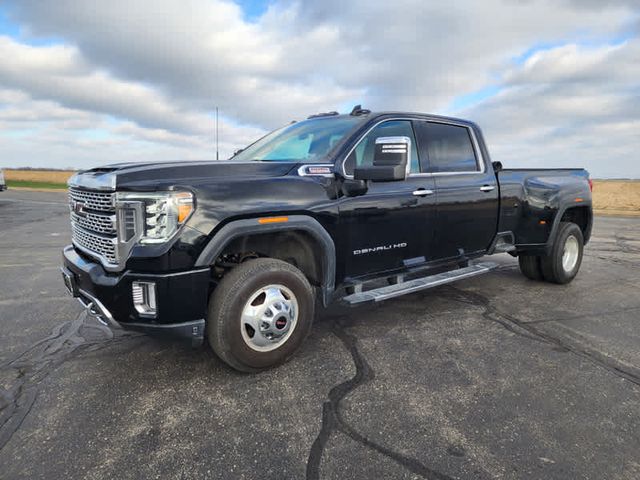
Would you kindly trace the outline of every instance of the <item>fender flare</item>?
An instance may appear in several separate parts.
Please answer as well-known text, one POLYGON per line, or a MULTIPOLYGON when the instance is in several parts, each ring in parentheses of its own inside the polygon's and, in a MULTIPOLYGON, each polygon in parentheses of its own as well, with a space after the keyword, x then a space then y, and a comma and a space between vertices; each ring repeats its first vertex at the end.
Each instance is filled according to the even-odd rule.
POLYGON ((588 243, 591 233, 593 222, 592 202, 590 201, 578 204, 563 203, 558 210, 554 218, 553 225, 546 243, 545 244, 545 254, 550 254, 556 235, 562 219, 566 211, 575 208, 583 208, 587 207, 589 210, 589 215, 585 238, 585 245, 588 243))
POLYGON ((321 284, 323 305, 327 306, 335 289, 336 261, 335 245, 332 238, 321 224, 315 219, 309 216, 301 215, 291 215, 286 222, 261 224, 258 218, 244 219, 232 221, 224 225, 211 239, 204 248, 196 261, 195 267, 211 266, 230 242, 237 238, 245 235, 292 231, 304 231, 313 237, 321 247, 322 282, 321 284))

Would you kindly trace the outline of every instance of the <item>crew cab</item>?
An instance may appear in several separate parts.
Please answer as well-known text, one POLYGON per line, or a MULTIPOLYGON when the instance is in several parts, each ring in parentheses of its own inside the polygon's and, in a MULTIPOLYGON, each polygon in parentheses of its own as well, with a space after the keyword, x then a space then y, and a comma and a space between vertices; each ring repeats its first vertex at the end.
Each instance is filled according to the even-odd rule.
POLYGON ((570 282, 578 272, 592 225, 591 188, 588 173, 581 169, 504 169, 498 162, 492 163, 480 129, 473 122, 433 115, 398 112, 373 113, 358 106, 349 114, 321 113, 269 133, 226 161, 115 164, 80 172, 69 180, 72 244, 64 249, 62 275, 67 288, 98 320, 121 328, 173 335, 199 346, 206 340, 221 359, 238 370, 254 372, 283 362, 296 351, 310 331, 316 309, 337 302, 352 305, 379 301, 488 272, 495 266, 480 257, 501 253, 517 256, 522 273, 530 279, 561 284, 570 282))

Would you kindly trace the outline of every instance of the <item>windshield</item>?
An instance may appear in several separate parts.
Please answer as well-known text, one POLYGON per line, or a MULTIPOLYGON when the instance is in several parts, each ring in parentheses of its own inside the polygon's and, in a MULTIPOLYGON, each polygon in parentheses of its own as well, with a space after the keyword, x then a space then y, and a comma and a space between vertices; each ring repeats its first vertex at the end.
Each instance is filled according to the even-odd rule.
POLYGON ((275 161, 298 162, 317 162, 325 158, 335 145, 339 143, 348 133, 363 120, 358 117, 325 117, 305 120, 288 125, 268 134, 233 157, 233 161, 275 161))

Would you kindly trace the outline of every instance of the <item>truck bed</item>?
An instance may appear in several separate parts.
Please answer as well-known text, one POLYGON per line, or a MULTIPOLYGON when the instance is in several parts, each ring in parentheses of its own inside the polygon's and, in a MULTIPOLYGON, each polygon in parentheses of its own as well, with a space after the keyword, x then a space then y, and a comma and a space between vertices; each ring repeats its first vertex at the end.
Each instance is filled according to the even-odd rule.
MULTIPOLYGON (((590 208, 591 198, 588 171, 577 168, 559 168, 557 169, 504 169, 496 173, 500 190, 500 206, 498 226, 498 232, 513 232, 516 245, 533 245, 546 243, 556 222, 560 221, 568 205, 573 209, 590 208)), ((585 240, 589 240, 587 234, 585 240)))

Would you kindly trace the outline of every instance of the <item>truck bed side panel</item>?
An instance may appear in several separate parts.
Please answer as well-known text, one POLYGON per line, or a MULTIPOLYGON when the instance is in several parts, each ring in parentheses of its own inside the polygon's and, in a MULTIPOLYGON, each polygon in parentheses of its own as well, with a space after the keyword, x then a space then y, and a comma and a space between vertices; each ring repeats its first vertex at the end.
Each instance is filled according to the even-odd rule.
POLYGON ((546 244, 557 226, 563 214, 569 209, 583 209, 588 222, 583 229, 586 243, 590 234, 591 216, 591 194, 588 181, 588 172, 582 169, 551 169, 545 170, 537 169, 505 169, 498 173, 501 197, 499 221, 499 232, 512 231, 519 250, 526 250, 528 246, 546 244))

